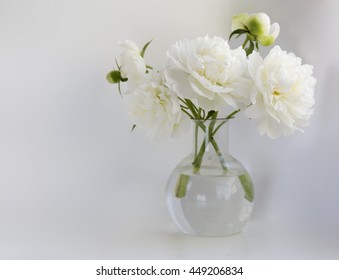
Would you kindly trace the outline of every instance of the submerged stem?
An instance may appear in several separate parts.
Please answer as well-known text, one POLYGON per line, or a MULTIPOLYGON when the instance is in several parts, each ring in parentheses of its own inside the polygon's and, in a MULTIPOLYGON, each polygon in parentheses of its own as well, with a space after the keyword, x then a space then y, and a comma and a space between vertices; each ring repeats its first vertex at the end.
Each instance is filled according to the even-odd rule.
POLYGON ((194 158, 198 157, 197 156, 197 152, 198 138, 197 140, 198 136, 198 127, 199 126, 195 125, 195 133, 194 142, 195 140, 194 145, 194 158))
MULTIPOLYGON (((212 146, 219 159, 220 165, 223 171, 223 175, 226 175, 228 171, 228 168, 225 163, 225 156, 219 147, 218 143, 215 139, 215 135, 223 125, 227 123, 229 119, 233 118, 234 115, 241 111, 239 109, 234 111, 219 123, 217 123, 217 112, 211 114, 209 119, 196 120, 195 124, 194 137, 194 159, 192 163, 192 172, 195 174, 199 173, 205 153, 209 144, 212 146), (198 148, 198 143, 199 129, 201 129, 204 135, 204 139, 201 143, 200 148, 198 148), (205 121, 210 121, 207 127, 205 121)), ((250 202, 253 202, 254 198, 254 193, 253 184, 250 177, 246 174, 240 174, 238 178, 243 189, 245 194, 245 198, 250 202)), ((178 178, 175 193, 176 198, 184 198, 186 194, 190 181, 190 175, 184 174, 180 174, 178 178)), ((201 114, 198 110, 196 113, 201 114)))
POLYGON ((178 179, 175 191, 175 194, 177 198, 181 198, 185 197, 188 183, 190 178, 189 175, 184 174, 180 174, 179 178, 178 179))

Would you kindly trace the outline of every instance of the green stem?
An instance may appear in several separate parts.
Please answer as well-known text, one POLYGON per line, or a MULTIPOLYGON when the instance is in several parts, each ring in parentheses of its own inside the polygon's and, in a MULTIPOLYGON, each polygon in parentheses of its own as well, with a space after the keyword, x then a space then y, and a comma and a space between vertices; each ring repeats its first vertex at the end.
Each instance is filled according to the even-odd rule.
MULTIPOLYGON (((226 170, 227 172, 227 168, 224 164, 224 159, 222 154, 217 143, 214 138, 214 136, 216 133, 221 127, 223 125, 228 121, 226 120, 232 119, 236 114, 240 112, 239 108, 228 115, 225 119, 225 121, 221 122, 214 130, 214 128, 218 114, 218 112, 214 112, 211 116, 211 122, 208 129, 208 134, 205 138, 200 148, 199 153, 195 152, 195 158, 193 162, 193 172, 196 173, 199 171, 201 166, 206 147, 210 141, 219 158, 220 163, 225 172, 226 170)), ((203 122, 198 121, 197 124, 198 124, 195 129, 195 146, 197 146, 197 136, 198 138, 197 127, 199 126, 206 134, 206 127, 203 123, 203 122)), ((194 148, 197 149, 197 147, 194 148)))
MULTIPOLYGON (((218 131, 228 120, 233 118, 241 109, 238 109, 229 114, 216 128, 215 126, 217 119, 218 112, 214 112, 210 111, 205 119, 205 111, 200 108, 199 109, 195 106, 193 102, 187 99, 183 100, 184 99, 179 98, 184 105, 181 106, 182 111, 186 114, 192 119, 199 119, 202 121, 197 121, 195 127, 195 140, 194 161, 192 162, 193 168, 193 173, 198 173, 201 167, 202 161, 208 144, 211 143, 219 159, 221 167, 222 167, 225 175, 228 169, 225 165, 225 160, 223 155, 219 148, 217 143, 214 138, 215 135, 218 131), (205 134, 204 139, 198 152, 198 134, 199 126, 205 134), (204 120, 211 120, 211 121, 207 129, 203 121, 204 120), (190 114, 188 110, 191 112, 190 114)), ((243 174, 238 176, 240 182, 242 186, 245 193, 245 197, 248 201, 253 202, 254 198, 253 184, 250 178, 247 174, 243 174)), ((185 174, 180 174, 177 183, 175 192, 175 196, 180 199, 185 197, 188 185, 190 180, 190 176, 185 174)))
POLYGON ((198 153, 196 151, 195 153, 195 157, 193 163, 193 172, 196 173, 199 171, 201 166, 203 157, 205 153, 207 145, 211 143, 218 156, 221 166, 226 173, 227 169, 227 168, 224 164, 225 161, 222 152, 221 152, 217 143, 214 138, 214 136, 221 126, 227 122, 225 121, 224 121, 214 129, 216 123, 218 112, 214 112, 211 117, 211 121, 208 128, 208 131, 206 131, 206 126, 201 122, 197 122, 196 128, 195 139, 195 149, 197 149, 197 130, 198 126, 203 130, 206 135, 207 132, 207 134, 202 143, 198 153))
MULTIPOLYGON (((211 121, 207 129, 205 125, 202 120, 196 122, 195 129, 195 140, 194 161, 192 162, 193 168, 193 173, 198 173, 201 167, 202 161, 208 144, 211 143, 219 159, 221 167, 222 167, 225 175, 228 169, 225 165, 224 156, 220 150, 218 145, 214 138, 214 136, 218 131, 228 120, 233 118, 240 110, 239 108, 231 113, 216 127, 215 126, 217 119, 218 112, 208 112, 212 115, 208 115, 206 120, 210 119, 211 121), (202 143, 198 153, 198 132, 199 126, 205 134, 204 140, 202 143)), ((200 108, 198 109, 193 103, 193 102, 187 99, 183 100, 184 99, 179 98, 181 102, 185 104, 186 106, 181 105, 182 111, 186 114, 192 119, 200 119, 203 114, 205 120, 205 111, 200 108), (189 110, 192 114, 191 114, 185 110, 189 110)), ((247 174, 243 174, 238 176, 240 182, 242 186, 245 193, 245 197, 249 202, 253 202, 254 196, 253 184, 250 178, 247 174)), ((190 176, 185 174, 180 174, 177 183, 175 193, 176 198, 185 198, 188 185, 190 180, 190 176)))
POLYGON ((189 116, 189 118, 194 119, 194 118, 190 113, 186 111, 186 108, 185 110, 182 106, 181 109, 185 114, 189 116))
POLYGON ((241 184, 245 193, 245 197, 249 202, 253 202, 254 200, 254 189, 253 184, 251 178, 247 175, 249 174, 241 174, 243 175, 239 175, 238 177, 241 184))
POLYGON ((242 110, 238 109, 234 111, 225 118, 226 119, 232 119, 234 115, 240 112, 242 110))
POLYGON ((202 162, 203 157, 205 152, 206 146, 206 140, 205 138, 199 150, 199 152, 192 163, 193 165, 193 173, 197 173, 200 169, 202 162))
POLYGON ((175 194, 177 198, 181 198, 185 197, 188 183, 189 183, 190 178, 189 175, 184 174, 180 174, 176 185, 175 194))
POLYGON ((195 138, 194 142, 195 140, 194 147, 194 154, 195 154, 194 156, 196 159, 197 155, 198 150, 197 152, 198 138, 198 127, 199 126, 195 125, 195 133, 194 138, 195 138))
POLYGON ((249 40, 248 36, 247 35, 246 38, 242 46, 243 49, 245 49, 247 44, 249 40))

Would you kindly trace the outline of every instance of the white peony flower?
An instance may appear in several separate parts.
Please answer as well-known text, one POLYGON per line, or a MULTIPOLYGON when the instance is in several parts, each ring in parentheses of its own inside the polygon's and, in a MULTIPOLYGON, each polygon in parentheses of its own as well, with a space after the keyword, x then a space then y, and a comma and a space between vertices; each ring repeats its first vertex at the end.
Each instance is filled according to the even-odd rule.
POLYGON ((246 78, 247 70, 247 61, 245 51, 241 48, 231 50, 227 42, 219 37, 212 37, 207 36, 189 40, 179 41, 173 45, 167 53, 168 61, 165 70, 166 79, 168 83, 181 97, 196 100, 199 106, 206 110, 217 110, 227 104, 235 108, 249 104, 249 92, 252 85, 251 80, 246 78))
POLYGON ((314 95, 314 90, 316 79, 312 76, 313 68, 311 65, 302 65, 301 60, 292 53, 288 53, 284 51, 277 45, 270 52, 264 60, 257 52, 252 53, 249 58, 249 73, 255 83, 251 96, 252 104, 245 112, 251 118, 255 119, 257 123, 258 129, 261 135, 265 133, 272 138, 276 138, 282 135, 286 136, 291 135, 294 131, 302 126, 308 125, 308 121, 313 112, 313 106, 315 102, 314 95))
POLYGON ((263 13, 258 13, 250 15, 246 13, 244 14, 237 14, 232 17, 232 31, 239 29, 243 29, 247 28, 250 33, 264 46, 268 46, 274 43, 280 32, 280 27, 278 23, 271 24, 270 19, 267 14, 263 13))
POLYGON ((177 95, 167 87, 164 84, 164 80, 162 74, 152 72, 145 77, 142 82, 128 97, 128 109, 130 118, 135 125, 145 131, 147 138, 152 140, 157 139, 168 138, 173 136, 177 136, 180 132, 186 128, 186 124, 185 119, 187 119, 182 113, 177 95))
POLYGON ((121 54, 118 59, 120 66, 121 78, 128 78, 127 85, 128 87, 125 93, 129 93, 136 87, 137 87, 145 75, 146 73, 146 64, 143 57, 141 56, 141 52, 137 45, 133 42, 128 40, 124 40, 118 44, 125 49, 121 54))

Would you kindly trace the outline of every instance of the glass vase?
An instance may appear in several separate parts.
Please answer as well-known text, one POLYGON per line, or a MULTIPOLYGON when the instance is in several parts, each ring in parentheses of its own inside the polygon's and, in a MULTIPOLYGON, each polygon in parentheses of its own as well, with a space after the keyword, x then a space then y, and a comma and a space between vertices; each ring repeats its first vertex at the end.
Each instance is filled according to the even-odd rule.
POLYGON ((240 162, 230 155, 228 148, 228 119, 213 119, 211 120, 193 120, 194 124, 193 131, 193 149, 192 153, 181 161, 173 171, 168 180, 166 192, 166 199, 169 212, 171 217, 176 225, 183 233, 202 236, 223 236, 232 235, 240 232, 243 227, 250 217, 252 212, 254 199, 254 190, 252 181, 248 173, 244 167, 240 162))

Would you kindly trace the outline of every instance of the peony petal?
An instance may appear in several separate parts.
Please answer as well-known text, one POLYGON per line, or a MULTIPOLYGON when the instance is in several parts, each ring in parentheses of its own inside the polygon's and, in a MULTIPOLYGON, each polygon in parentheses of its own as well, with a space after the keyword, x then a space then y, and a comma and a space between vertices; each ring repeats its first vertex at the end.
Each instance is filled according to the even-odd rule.
POLYGON ((265 46, 269 46, 274 43, 275 39, 273 36, 269 35, 260 35, 262 36, 258 36, 257 38, 261 45, 265 46))
POLYGON ((250 54, 248 64, 248 68, 250 76, 253 80, 256 80, 258 75, 260 66, 262 65, 264 61, 263 59, 257 51, 255 51, 250 54))
POLYGON ((244 108, 249 105, 251 104, 251 93, 254 86, 253 80, 245 78, 238 78, 236 81, 232 82, 230 86, 234 89, 231 93, 231 94, 235 100, 238 100, 238 106, 242 108, 244 108))
POLYGON ((226 104, 227 104, 236 109, 238 109, 240 107, 238 102, 236 102, 234 97, 232 95, 228 94, 220 94, 220 96, 226 104))
POLYGON ((272 37, 273 35, 274 40, 277 38, 280 32, 280 25, 277 23, 275 23, 271 25, 270 34, 272 37))
POLYGON ((190 87, 189 79, 190 75, 177 69, 165 68, 165 72, 166 84, 167 85, 180 96, 186 98, 192 99, 195 98, 195 93, 191 86, 190 87))
POLYGON ((245 114, 250 118, 256 119, 260 119, 268 115, 267 114, 267 113, 262 97, 260 96, 259 95, 256 101, 255 106, 253 105, 249 106, 245 111, 245 114))
POLYGON ((136 44, 132 41, 124 39, 123 41, 118 42, 118 45, 130 51, 140 53, 140 50, 136 44))
POLYGON ((210 91, 205 87, 198 81, 193 77, 191 75, 189 78, 189 82, 191 87, 195 92, 201 96, 206 98, 209 100, 213 100, 215 97, 215 93, 214 93, 211 91, 210 91))

